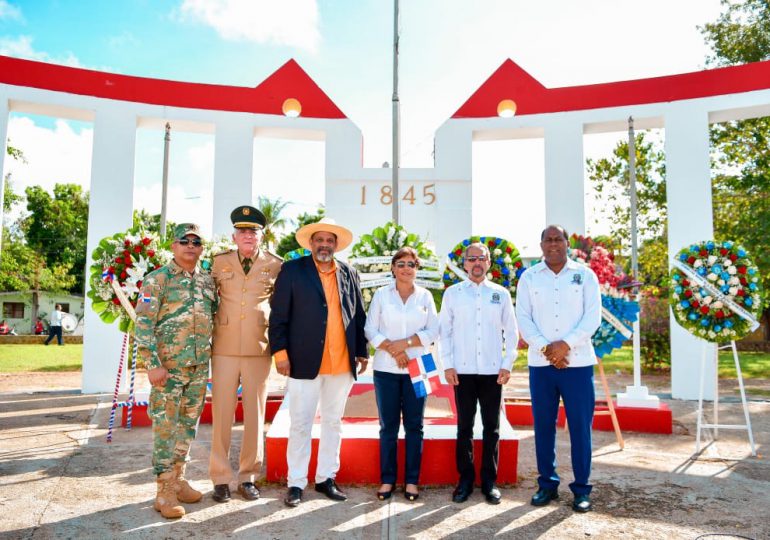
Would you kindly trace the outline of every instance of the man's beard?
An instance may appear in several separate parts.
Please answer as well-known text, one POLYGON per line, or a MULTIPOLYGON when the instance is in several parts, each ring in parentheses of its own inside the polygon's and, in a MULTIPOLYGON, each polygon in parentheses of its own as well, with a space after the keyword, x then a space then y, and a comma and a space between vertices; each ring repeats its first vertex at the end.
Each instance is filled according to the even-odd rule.
POLYGON ((323 250, 323 251, 320 250, 315 253, 315 258, 318 262, 327 263, 325 262, 330 262, 333 258, 333 252, 323 250))

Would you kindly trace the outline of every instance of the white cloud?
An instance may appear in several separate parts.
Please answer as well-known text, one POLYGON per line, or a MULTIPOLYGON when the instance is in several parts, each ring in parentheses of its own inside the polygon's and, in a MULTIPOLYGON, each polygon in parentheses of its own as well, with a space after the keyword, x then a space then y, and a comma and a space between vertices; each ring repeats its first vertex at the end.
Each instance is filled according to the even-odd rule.
POLYGON ((93 129, 82 129, 78 132, 72 129, 71 125, 65 120, 56 120, 53 129, 38 126, 29 117, 11 116, 8 126, 8 138, 13 146, 24 153, 27 163, 23 163, 6 157, 3 175, 10 173, 15 191, 22 192, 27 186, 38 185, 51 192, 56 183, 76 183, 87 189, 90 184, 91 158, 93 135, 93 129))
MULTIPOLYGON (((167 194, 167 220, 176 223, 192 222, 199 224, 204 235, 210 237, 212 228, 213 214, 212 206, 213 196, 211 190, 202 190, 199 196, 189 197, 181 185, 170 185, 167 194)), ((150 186, 134 187, 134 209, 145 209, 150 214, 159 214, 161 210, 162 190, 162 183, 156 183, 150 186)))
POLYGON ((20 8, 15 6, 11 4, 5 0, 0 0, 0 20, 8 20, 21 21, 23 20, 23 16, 20 8))
POLYGON ((23 35, 15 38, 7 37, 0 38, 0 54, 8 56, 64 65, 72 67, 84 67, 73 53, 69 51, 65 52, 62 56, 55 57, 45 52, 35 50, 32 45, 33 39, 31 36, 23 35))
POLYGON ((249 41, 257 43, 272 43, 317 52, 320 42, 318 7, 315 0, 284 0, 277 2, 270 0, 183 0, 179 10, 182 19, 189 19, 210 26, 224 39, 230 41, 249 41))

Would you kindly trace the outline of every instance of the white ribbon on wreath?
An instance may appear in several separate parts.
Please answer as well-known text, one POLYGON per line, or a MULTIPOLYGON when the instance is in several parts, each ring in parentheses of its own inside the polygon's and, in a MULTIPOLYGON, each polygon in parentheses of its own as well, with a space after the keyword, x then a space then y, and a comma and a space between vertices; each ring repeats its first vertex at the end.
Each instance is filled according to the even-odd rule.
POLYGON ((750 325, 750 331, 754 331, 759 327, 759 323, 755 317, 714 286, 705 278, 697 273, 689 266, 678 260, 673 260, 672 265, 685 274, 690 279, 695 282, 701 287, 707 290, 716 300, 721 301, 724 306, 728 307, 731 311, 747 321, 750 325))
POLYGON ((608 310, 604 307, 602 307, 602 318, 613 327, 627 339, 631 339, 633 332, 624 324, 608 310))

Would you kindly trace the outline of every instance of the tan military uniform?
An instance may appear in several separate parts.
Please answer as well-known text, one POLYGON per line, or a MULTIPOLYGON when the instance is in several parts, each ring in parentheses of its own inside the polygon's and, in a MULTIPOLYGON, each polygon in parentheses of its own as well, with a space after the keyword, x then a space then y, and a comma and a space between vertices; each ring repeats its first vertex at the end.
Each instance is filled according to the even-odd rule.
POLYGON ((279 257, 263 250, 255 255, 248 276, 244 272, 237 250, 215 256, 212 271, 220 297, 219 307, 214 321, 212 367, 213 430, 209 474, 214 485, 228 484, 233 476, 229 460, 231 431, 237 399, 237 386, 241 383, 244 418, 244 428, 239 460, 238 483, 254 482, 258 476, 264 459, 263 431, 267 392, 267 380, 271 365, 267 328, 270 312, 269 300, 283 261, 279 257))

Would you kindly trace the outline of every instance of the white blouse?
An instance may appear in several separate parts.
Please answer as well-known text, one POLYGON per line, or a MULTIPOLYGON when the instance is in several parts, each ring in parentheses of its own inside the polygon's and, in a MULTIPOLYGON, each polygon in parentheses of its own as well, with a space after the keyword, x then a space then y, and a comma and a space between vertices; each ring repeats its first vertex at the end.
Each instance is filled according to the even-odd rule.
POLYGON ((404 304, 394 284, 377 289, 370 305, 365 327, 366 337, 376 350, 372 369, 397 374, 408 374, 407 370, 398 367, 394 358, 387 351, 376 348, 386 339, 392 341, 404 339, 416 334, 423 345, 407 348, 406 353, 410 359, 428 353, 430 346, 437 338, 439 325, 437 313, 433 297, 427 289, 415 285, 415 289, 404 304))

